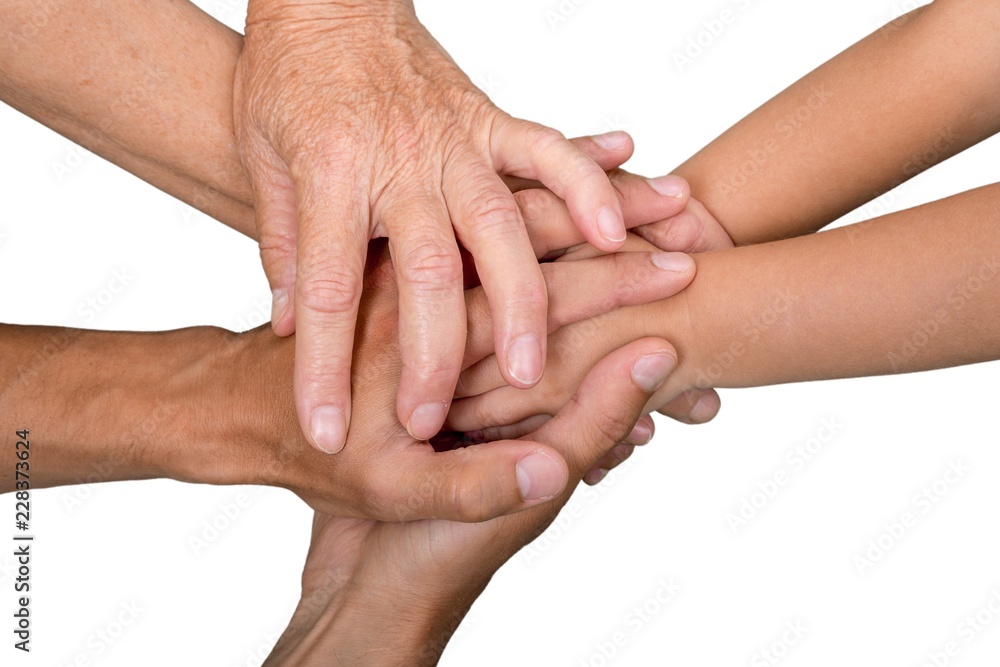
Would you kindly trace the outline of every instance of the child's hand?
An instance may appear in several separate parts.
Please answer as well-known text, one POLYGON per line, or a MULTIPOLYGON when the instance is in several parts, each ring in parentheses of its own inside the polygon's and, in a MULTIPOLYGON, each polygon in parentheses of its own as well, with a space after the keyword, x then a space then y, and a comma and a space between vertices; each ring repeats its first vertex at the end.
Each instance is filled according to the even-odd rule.
MULTIPOLYGON (((568 401, 592 365, 619 341, 635 340, 663 328, 658 323, 664 310, 676 312, 680 296, 642 308, 628 308, 566 328, 554 337, 546 374, 539 386, 529 391, 503 391, 505 384, 499 374, 491 373, 489 359, 466 370, 460 379, 457 398, 449 417, 448 427, 469 432, 474 438, 485 440, 518 437, 538 427, 568 401)), ((692 198, 682 212, 669 218, 635 229, 643 238, 630 234, 623 251, 628 252, 649 252, 658 248, 690 252, 704 252, 732 247, 733 243, 721 225, 701 203, 692 198)), ((694 424, 710 421, 720 409, 720 400, 715 390, 694 388, 677 373, 669 387, 660 387, 646 410, 657 410, 679 421, 694 424)), ((649 442, 654 432, 653 419, 644 415, 627 439, 601 460, 584 480, 596 484, 609 471, 628 458, 636 446, 649 442)), ((603 254, 589 245, 581 244, 565 251, 556 261, 564 262, 591 258, 603 254)), ((563 223, 548 210, 548 228, 558 227, 563 223)), ((674 330, 685 323, 682 317, 675 317, 666 330, 674 330)), ((636 177, 618 174, 618 182, 636 177)))
MULTIPOLYGON (((549 416, 556 414, 574 394, 591 368, 608 353, 632 341, 651 336, 689 338, 684 292, 676 296, 642 306, 627 307, 564 327, 551 335, 552 345, 546 372, 538 386, 525 391, 508 387, 495 369, 495 360, 488 358, 470 367, 461 375, 457 394, 447 422, 448 428, 467 433, 474 439, 488 440, 517 437, 535 429, 549 416)), ((678 370, 666 386, 647 388, 654 394, 645 411, 662 410, 687 423, 701 423, 713 419, 719 408, 719 398, 713 390, 701 391, 678 370)), ((632 253, 618 253, 622 261, 632 261, 632 253)), ((637 429, 649 428, 649 422, 641 422, 637 429)), ((672 347, 669 352, 677 362, 677 352, 672 347)), ((634 238, 629 244, 637 245, 640 241, 634 238)))

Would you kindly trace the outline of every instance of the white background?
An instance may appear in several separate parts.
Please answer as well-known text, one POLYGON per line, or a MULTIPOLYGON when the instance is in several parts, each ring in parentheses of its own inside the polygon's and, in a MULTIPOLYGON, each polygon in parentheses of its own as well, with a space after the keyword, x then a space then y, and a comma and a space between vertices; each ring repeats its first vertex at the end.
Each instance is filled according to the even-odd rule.
MULTIPOLYGON (((596 491, 578 494, 555 527, 501 570, 444 655, 445 665, 922 665, 952 639, 961 651, 949 665, 998 664, 1000 617, 971 635, 960 625, 1000 593, 1000 455, 996 424, 996 364, 917 375, 724 392, 723 413, 710 425, 691 429, 659 419, 657 439, 596 491), (791 478, 736 534, 725 519, 780 469, 791 478), (855 561, 906 511, 918 518, 872 567, 860 573, 855 561), (913 496, 943 476, 952 461, 970 470, 925 512, 913 496), (825 419, 840 425, 810 462, 798 469, 787 453, 819 436, 825 419), (806 632, 776 664, 758 653, 782 639, 787 623, 800 624, 806 632), (655 601, 662 581, 672 579, 682 590, 666 605, 655 601), (600 652, 618 631, 624 642, 609 659, 600 652), (642 621, 633 610, 648 604, 649 614, 642 621)), ((424 0, 417 8, 430 29, 501 108, 576 135, 624 127, 639 146, 631 169, 651 176, 665 173, 744 115, 802 75, 900 13, 904 5, 886 0, 703 2, 628 0, 559 0, 424 0), (678 69, 673 56, 726 8, 736 17, 688 68, 678 69)), ((11 551, 0 549, 0 660, 3 664, 92 665, 259 665, 294 606, 311 513, 295 496, 274 489, 198 487, 167 481, 53 489, 35 493, 34 651, 29 658, 11 649, 11 551), (229 528, 197 554, 188 541, 242 494, 245 507, 229 528), (139 615, 110 645, 98 639, 132 603, 139 615)), ((242 330, 266 321, 270 298, 254 244, 104 162, 5 107, 0 108, 0 280, 5 286, 0 321, 159 330, 204 323, 242 330), (133 276, 126 290, 92 321, 82 321, 77 305, 105 288, 117 268, 133 276)), ((1000 179, 999 144, 992 140, 919 178, 878 202, 881 209, 900 209, 1000 179)), ((246 0, 201 3, 232 26, 240 28, 246 0)))

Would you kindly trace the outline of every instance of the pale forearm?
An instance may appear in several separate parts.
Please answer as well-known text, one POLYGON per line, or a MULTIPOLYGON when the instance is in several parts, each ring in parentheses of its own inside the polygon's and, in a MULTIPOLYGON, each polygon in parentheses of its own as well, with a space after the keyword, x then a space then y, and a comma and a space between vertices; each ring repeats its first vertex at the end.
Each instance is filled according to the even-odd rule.
POLYGON ((692 192, 715 214, 737 244, 757 243, 813 232, 882 193, 902 183, 935 164, 1000 131, 1000 41, 995 38, 1000 25, 1000 5, 986 0, 938 0, 877 32, 798 81, 715 140, 676 171, 691 182, 692 192))
POLYGON ((232 119, 233 72, 243 39, 189 2, 135 2, 128 0, 83 0, 76 2, 10 0, 0 5, 0 99, 81 145, 242 232, 252 234, 254 229, 250 190, 236 150, 232 119))
POLYGON ((236 482, 242 460, 227 448, 238 432, 240 415, 227 413, 229 395, 219 390, 220 368, 228 348, 236 352, 236 335, 216 329, 202 328, 162 333, 115 333, 62 328, 0 325, 0 430, 11 444, 0 448, 0 493, 14 490, 14 431, 28 429, 31 434, 30 480, 33 488, 88 482, 166 477, 188 481, 236 482))
POLYGON ((697 256, 698 276, 686 292, 674 300, 661 324, 674 333, 680 359, 679 376, 698 386, 737 387, 927 370, 1000 358, 1000 185, 994 185, 873 221, 809 236, 697 256))

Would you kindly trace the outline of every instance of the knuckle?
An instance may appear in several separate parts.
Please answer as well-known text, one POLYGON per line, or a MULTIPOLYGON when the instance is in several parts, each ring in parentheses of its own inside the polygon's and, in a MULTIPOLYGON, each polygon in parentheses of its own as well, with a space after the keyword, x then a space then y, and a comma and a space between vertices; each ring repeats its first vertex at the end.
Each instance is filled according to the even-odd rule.
POLYGON ((477 522, 489 517, 484 486, 478 478, 469 475, 453 474, 444 479, 438 488, 437 505, 439 509, 445 511, 456 520, 462 522, 477 522))
POLYGON ((515 193, 514 198, 524 223, 529 226, 538 224, 547 219, 550 213, 549 205, 553 197, 545 190, 538 188, 530 188, 515 193))
POLYGON ((508 303, 520 311, 526 310, 543 311, 547 309, 548 301, 548 292, 544 280, 541 276, 540 270, 537 279, 522 280, 515 288, 508 303))
POLYGON ((526 130, 527 134, 526 137, 529 143, 534 146, 537 151, 544 153, 564 146, 569 143, 565 136, 559 131, 549 127, 540 125, 532 125, 526 130))
POLYGON ((402 280, 406 282, 410 288, 422 292, 432 292, 452 290, 463 280, 463 268, 461 258, 455 245, 429 241, 415 245, 407 250, 399 268, 402 280))
POLYGON ((469 203, 469 216, 480 230, 496 232, 504 232, 521 224, 521 213, 516 200, 512 194, 491 189, 477 192, 471 199, 469 203))
MULTIPOLYGON (((608 410, 588 411, 591 425, 589 446, 596 452, 605 452, 612 448, 619 443, 630 433, 635 422, 621 410, 616 411, 608 410)), ((579 404, 575 397, 572 401, 575 407, 586 408, 579 404)))
POLYGON ((643 236, 661 250, 683 252, 692 252, 699 246, 705 235, 705 230, 695 217, 685 211, 672 219, 640 228, 643 236))
POLYGON ((355 308, 360 296, 361 287, 360 282, 357 278, 348 272, 338 268, 329 267, 321 272, 317 272, 309 278, 298 281, 297 302, 307 309, 321 313, 335 314, 349 312, 355 308))
POLYGON ((428 355, 415 361, 403 361, 404 375, 416 380, 420 386, 416 388, 421 396, 428 400, 432 398, 430 388, 435 387, 448 386, 449 398, 453 391, 449 388, 456 382, 455 378, 459 376, 460 370, 460 363, 456 363, 445 355, 428 355))

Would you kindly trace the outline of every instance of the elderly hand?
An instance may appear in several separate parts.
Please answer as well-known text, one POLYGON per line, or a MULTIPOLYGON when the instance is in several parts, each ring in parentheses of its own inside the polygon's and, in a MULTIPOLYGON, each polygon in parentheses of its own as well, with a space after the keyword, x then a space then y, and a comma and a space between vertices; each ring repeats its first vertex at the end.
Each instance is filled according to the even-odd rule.
MULTIPOLYGON (((626 238, 621 207, 603 169, 557 131, 507 116, 472 84, 418 20, 409 0, 326 1, 250 0, 245 45, 238 61, 234 91, 234 121, 242 160, 252 184, 262 258, 273 292, 273 327, 280 336, 297 330, 294 381, 298 419, 311 444, 326 453, 342 449, 352 420, 350 372, 366 245, 372 237, 388 237, 399 284, 402 369, 397 404, 398 419, 417 440, 432 437, 442 426, 454 392, 466 339, 460 243, 471 253, 490 302, 499 370, 509 384, 527 389, 540 381, 546 358, 546 289, 514 198, 502 176, 538 180, 564 200, 586 240, 605 251, 615 251, 626 238)), ((629 141, 619 132, 602 140, 613 148, 629 141)))

